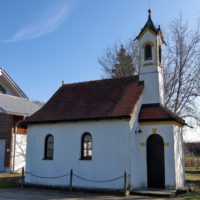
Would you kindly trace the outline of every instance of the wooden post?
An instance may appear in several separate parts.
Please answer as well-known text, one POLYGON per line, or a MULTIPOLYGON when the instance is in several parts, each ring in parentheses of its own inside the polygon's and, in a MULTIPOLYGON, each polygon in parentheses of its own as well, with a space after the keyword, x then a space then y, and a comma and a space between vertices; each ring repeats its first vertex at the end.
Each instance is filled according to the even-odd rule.
POLYGON ((22 169, 22 174, 21 183, 21 187, 23 187, 24 183, 25 174, 24 167, 22 169))
POLYGON ((73 170, 71 168, 70 173, 70 180, 69 191, 72 191, 73 183, 73 170))
POLYGON ((125 170, 124 175, 124 195, 127 196, 129 195, 128 186, 127 181, 128 175, 127 177, 127 173, 125 170))

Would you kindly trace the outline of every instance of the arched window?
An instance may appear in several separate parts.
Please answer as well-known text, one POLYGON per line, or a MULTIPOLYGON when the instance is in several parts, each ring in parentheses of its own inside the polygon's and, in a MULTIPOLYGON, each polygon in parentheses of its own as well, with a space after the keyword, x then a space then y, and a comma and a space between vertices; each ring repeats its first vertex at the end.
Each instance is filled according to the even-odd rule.
POLYGON ((145 56, 144 54, 145 60, 152 60, 152 46, 149 44, 147 44, 144 49, 144 52, 145 56))
POLYGON ((44 159, 46 159, 53 160, 54 146, 54 139, 53 135, 50 135, 50 134, 46 136, 45 141, 45 152, 44 159))
POLYGON ((160 45, 159 47, 159 64, 161 64, 162 60, 162 50, 160 45))
POLYGON ((0 93, 5 94, 6 94, 6 92, 5 88, 1 85, 0 86, 0 93))
POLYGON ((81 159, 91 160, 92 158, 92 137, 90 133, 84 133, 82 137, 81 146, 81 159))

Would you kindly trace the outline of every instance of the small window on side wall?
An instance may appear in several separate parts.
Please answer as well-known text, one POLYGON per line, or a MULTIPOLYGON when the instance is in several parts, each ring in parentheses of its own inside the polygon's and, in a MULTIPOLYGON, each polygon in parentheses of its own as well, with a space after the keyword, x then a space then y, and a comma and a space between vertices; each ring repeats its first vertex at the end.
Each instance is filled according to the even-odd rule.
POLYGON ((144 49, 144 54, 145 60, 152 60, 152 46, 149 44, 147 44, 144 49))
POLYGON ((5 94, 6 94, 6 92, 5 88, 1 85, 0 86, 0 93, 5 94))
POLYGON ((161 64, 162 60, 162 50, 160 45, 159 47, 159 64, 161 64))
POLYGON ((92 158, 92 137, 90 133, 84 133, 82 137, 81 146, 81 159, 86 160, 91 160, 92 158))
POLYGON ((53 135, 49 134, 48 134, 45 139, 45 152, 44 159, 49 160, 53 160, 54 148, 54 139, 53 135))

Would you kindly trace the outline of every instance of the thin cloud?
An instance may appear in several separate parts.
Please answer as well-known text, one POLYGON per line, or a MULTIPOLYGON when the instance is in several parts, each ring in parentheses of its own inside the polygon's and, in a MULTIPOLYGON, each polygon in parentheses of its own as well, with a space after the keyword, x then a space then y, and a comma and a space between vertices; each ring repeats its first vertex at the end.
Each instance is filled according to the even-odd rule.
POLYGON ((53 4, 43 10, 39 13, 37 15, 33 22, 31 22, 27 25, 21 29, 16 32, 10 39, 6 40, 3 41, 5 42, 14 42, 24 40, 28 40, 36 38, 41 36, 46 35, 54 31, 59 28, 59 26, 65 22, 69 18, 72 11, 73 7, 69 1, 67 0, 59 0, 61 1, 56 1, 56 4, 53 4))

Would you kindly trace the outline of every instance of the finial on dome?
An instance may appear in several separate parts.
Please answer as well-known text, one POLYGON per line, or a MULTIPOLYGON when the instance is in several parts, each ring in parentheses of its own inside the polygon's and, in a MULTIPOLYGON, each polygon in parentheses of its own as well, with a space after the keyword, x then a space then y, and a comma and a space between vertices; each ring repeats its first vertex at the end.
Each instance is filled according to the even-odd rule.
POLYGON ((150 15, 151 15, 152 10, 150 9, 148 9, 149 16, 150 15))

